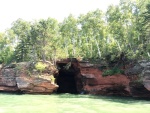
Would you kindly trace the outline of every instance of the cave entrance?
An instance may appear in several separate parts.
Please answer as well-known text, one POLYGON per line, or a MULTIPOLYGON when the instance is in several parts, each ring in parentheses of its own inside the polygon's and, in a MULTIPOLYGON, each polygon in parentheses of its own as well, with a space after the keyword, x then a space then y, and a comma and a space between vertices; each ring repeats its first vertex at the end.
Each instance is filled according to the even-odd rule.
POLYGON ((76 77, 77 72, 74 68, 72 64, 71 64, 68 68, 66 63, 65 63, 60 63, 59 65, 58 63, 59 71, 59 75, 57 77, 56 81, 59 86, 58 90, 57 88, 57 93, 65 93, 78 94, 77 87, 77 75, 76 77))

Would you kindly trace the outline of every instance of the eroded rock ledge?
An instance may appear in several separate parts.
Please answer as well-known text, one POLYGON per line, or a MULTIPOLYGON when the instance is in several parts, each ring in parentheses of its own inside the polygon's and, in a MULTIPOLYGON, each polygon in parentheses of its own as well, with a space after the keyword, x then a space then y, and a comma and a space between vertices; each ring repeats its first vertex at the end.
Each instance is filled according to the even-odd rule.
POLYGON ((75 59, 65 59, 67 60, 58 61, 57 64, 58 68, 58 72, 57 74, 50 69, 49 68, 44 72, 43 73, 43 77, 39 77, 37 72, 33 70, 31 74, 30 69, 32 64, 30 63, 20 63, 14 66, 15 65, 5 67, 0 70, 0 91, 11 92, 18 92, 34 94, 34 93, 43 94, 50 94, 54 92, 63 93, 85 94, 102 95, 113 95, 126 96, 150 98, 150 62, 146 61, 138 62, 134 63, 134 65, 127 64, 123 70, 124 70, 124 74, 117 74, 109 76, 104 76, 101 74, 105 71, 101 68, 104 67, 104 64, 98 63, 82 62, 75 59), (53 74, 54 74, 56 79, 55 83, 52 82, 51 79, 45 79, 48 78, 53 74))
POLYGON ((101 68, 105 65, 98 63, 94 64, 89 62, 80 62, 75 59, 72 60, 68 59, 69 60, 65 60, 57 62, 58 67, 61 64, 66 64, 66 65, 70 62, 72 62, 72 66, 70 67, 74 68, 75 71, 76 69, 76 74, 75 76, 77 88, 78 93, 84 93, 98 95, 109 95, 126 96, 139 97, 146 98, 150 98, 150 62, 147 61, 137 62, 133 64, 127 63, 124 70, 124 74, 117 74, 109 76, 105 76, 105 78, 102 74, 104 70, 101 68))
POLYGON ((19 92, 23 93, 40 94, 49 94, 55 91, 58 87, 59 86, 55 84, 51 82, 52 81, 44 78, 40 78, 38 74, 40 73, 34 72, 34 73, 29 70, 31 67, 31 63, 22 62, 15 65, 11 65, 3 68, 0 70, 0 91, 9 92, 19 92))

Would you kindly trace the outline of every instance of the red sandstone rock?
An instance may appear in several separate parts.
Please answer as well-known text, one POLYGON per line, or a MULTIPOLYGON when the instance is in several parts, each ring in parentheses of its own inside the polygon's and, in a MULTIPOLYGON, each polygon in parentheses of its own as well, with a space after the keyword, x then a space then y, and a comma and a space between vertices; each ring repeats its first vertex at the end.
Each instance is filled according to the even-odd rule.
MULTIPOLYGON (((96 94, 105 95, 120 95, 138 97, 150 97, 150 76, 149 78, 150 72, 149 74, 150 67, 149 67, 144 71, 143 72, 143 81, 140 83, 133 82, 139 80, 136 70, 140 70, 139 74, 141 72, 143 68, 140 66, 136 67, 135 65, 133 69, 127 69, 126 73, 127 73, 128 77, 125 75, 120 74, 116 75, 109 76, 103 77, 102 75, 102 71, 98 69, 95 65, 87 62, 84 62, 80 63, 74 59, 73 60, 69 60, 59 61, 59 63, 63 63, 66 64, 71 61, 73 67, 76 74, 75 76, 77 91, 80 92, 84 91, 90 94, 93 94, 98 95, 96 94), (129 75, 132 74, 132 76, 129 75)), ((19 63, 17 71, 13 68, 5 68, 0 70, 0 91, 12 91, 14 92, 20 90, 26 93, 38 93, 47 94, 51 93, 59 87, 55 84, 52 84, 50 80, 43 79, 38 77, 36 74, 33 76, 29 75, 28 68, 31 66, 27 63, 21 63, 20 65, 19 63)))
POLYGON ((0 91, 7 91, 12 92, 21 91, 25 93, 33 93, 31 94, 36 93, 49 94, 56 90, 58 87, 58 85, 51 83, 51 80, 44 79, 40 78, 36 75, 28 75, 33 73, 29 73, 29 71, 30 65, 31 64, 23 62, 25 63, 20 63, 16 65, 19 67, 14 68, 14 67, 12 68, 8 67, 10 68, 5 68, 0 71, 0 91))
POLYGON ((81 67, 80 69, 81 71, 81 75, 85 78, 85 82, 84 85, 85 83, 84 89, 85 91, 90 93, 91 94, 97 94, 110 95, 108 94, 113 95, 128 95, 130 94, 129 85, 130 80, 124 75, 119 74, 117 75, 103 77, 102 75, 102 71, 101 71, 97 68, 91 67, 89 68, 85 67, 81 67), (119 91, 121 90, 122 92, 119 91))
MULTIPOLYGON (((98 69, 97 65, 92 64, 87 62, 80 62, 74 61, 76 62, 72 62, 74 69, 79 69, 79 71, 76 76, 76 83, 78 92, 83 92, 83 90, 88 93, 91 94, 111 95, 120 95, 129 96, 130 94, 130 90, 129 86, 130 80, 127 76, 119 74, 118 75, 114 75, 105 77, 102 76, 102 71, 98 69)), ((61 64, 63 63, 64 65, 72 61, 66 60, 62 61, 59 61, 58 64, 60 63, 61 64)), ((99 64, 98 66, 100 66, 99 64)))

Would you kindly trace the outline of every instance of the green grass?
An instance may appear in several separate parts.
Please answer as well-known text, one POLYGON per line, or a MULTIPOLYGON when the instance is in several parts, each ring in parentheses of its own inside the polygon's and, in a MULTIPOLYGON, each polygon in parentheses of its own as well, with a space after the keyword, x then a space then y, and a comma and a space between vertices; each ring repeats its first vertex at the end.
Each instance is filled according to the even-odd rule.
POLYGON ((69 94, 57 95, 16 95, 0 94, 0 113, 149 113, 150 109, 150 101, 142 100, 136 100, 131 98, 115 97, 94 96, 86 95, 73 95, 69 94))

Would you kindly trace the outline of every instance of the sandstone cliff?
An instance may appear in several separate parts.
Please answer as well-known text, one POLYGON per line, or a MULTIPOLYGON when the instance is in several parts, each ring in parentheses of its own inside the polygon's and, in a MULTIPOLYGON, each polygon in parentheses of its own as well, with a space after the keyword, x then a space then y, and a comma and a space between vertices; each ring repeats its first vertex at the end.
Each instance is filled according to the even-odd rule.
POLYGON ((16 65, 12 65, 4 67, 0 70, 0 91, 11 92, 17 92, 35 94, 33 93, 44 94, 50 94, 54 92, 61 93, 85 94, 102 95, 109 95, 126 96, 150 98, 150 62, 146 61, 132 63, 132 66, 130 63, 126 65, 124 69, 124 73, 118 73, 113 75, 103 76, 104 71, 108 70, 106 69, 102 69, 105 65, 98 62, 96 63, 91 63, 86 61, 82 61, 82 62, 75 59, 68 59, 60 61, 58 61, 57 64, 58 71, 57 69, 53 69, 53 66, 48 66, 42 73, 40 76, 38 71, 33 69, 32 63, 19 63, 16 65), (50 79, 52 74, 54 74, 55 79, 56 79, 55 83, 50 79))
MULTIPOLYGON (((65 60, 57 62, 57 65, 61 67, 62 68, 60 65, 67 65, 70 61, 72 64, 69 70, 73 70, 77 73, 74 76, 76 84, 77 92, 80 93, 84 93, 98 95, 114 95, 125 96, 142 97, 146 97, 146 98, 150 97, 150 62, 146 61, 140 62, 133 62, 135 63, 131 65, 130 63, 125 66, 126 68, 122 70, 124 70, 124 74, 117 74, 105 76, 102 75, 104 71, 105 70, 101 69, 104 65, 103 65, 99 63, 81 62, 78 61, 74 59, 75 60, 73 60, 67 59, 69 60, 65 60)), ((64 82, 68 82, 66 81, 64 80, 64 82)))
POLYGON ((7 92, 26 93, 30 93, 35 94, 33 93, 44 94, 49 94, 55 91, 58 87, 56 84, 52 83, 53 82, 49 79, 47 79, 51 75, 47 75, 45 74, 47 73, 42 73, 46 75, 44 77, 42 78, 39 74, 39 72, 35 71, 35 73, 32 69, 32 71, 29 69, 33 68, 32 63, 23 62, 21 63, 15 64, 4 67, 0 70, 0 91, 7 92), (47 76, 47 78, 45 77, 46 76, 47 76))

